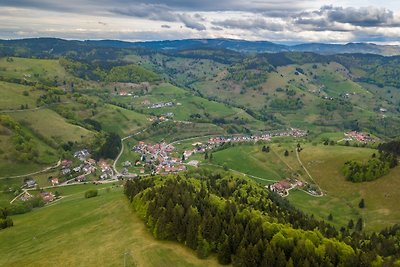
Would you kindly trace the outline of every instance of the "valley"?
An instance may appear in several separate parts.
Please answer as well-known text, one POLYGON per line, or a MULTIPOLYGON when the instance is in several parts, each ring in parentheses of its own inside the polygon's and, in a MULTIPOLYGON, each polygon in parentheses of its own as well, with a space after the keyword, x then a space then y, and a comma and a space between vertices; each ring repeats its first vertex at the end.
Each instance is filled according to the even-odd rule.
MULTIPOLYGON (((397 207, 400 169, 397 165, 397 152, 382 150, 380 145, 397 139, 400 128, 400 96, 395 68, 400 57, 365 54, 322 54, 294 51, 251 54, 227 48, 203 46, 169 50, 144 48, 140 46, 116 47, 101 43, 65 41, 63 48, 59 48, 61 40, 43 38, 9 44, 2 40, 0 50, 0 206, 13 221, 14 225, 0 231, 0 265, 15 266, 40 266, 61 262, 63 266, 85 265, 132 266, 216 266, 220 264, 239 264, 244 252, 229 254, 229 261, 220 255, 224 243, 233 241, 223 235, 233 228, 226 228, 218 241, 199 235, 193 244, 193 233, 189 230, 182 236, 171 229, 185 220, 209 227, 205 218, 211 215, 201 209, 206 206, 225 222, 221 229, 234 220, 237 226, 261 228, 290 238, 308 233, 319 237, 312 239, 315 246, 335 241, 335 252, 345 257, 352 254, 363 263, 367 254, 394 264, 399 254, 367 249, 359 243, 370 241, 370 236, 390 227, 396 228, 400 220, 400 214, 397 207), (363 164, 378 163, 386 171, 367 182, 351 182, 343 170, 349 160, 363 164), (187 190, 191 195, 179 192, 169 200, 161 199, 166 190, 187 190), (159 226, 170 219, 163 212, 170 209, 176 215, 167 227, 159 226), (96 190, 96 197, 83 197, 90 190, 96 190), (157 208, 154 203, 158 203, 163 211, 150 216, 157 208), (389 153, 395 160, 392 167, 385 153, 389 153), (188 203, 194 204, 190 208, 178 209, 188 203), (252 220, 265 222, 251 226, 252 220), (373 74, 375 70, 383 75, 373 74)), ((292 244, 281 245, 272 249, 288 249, 292 244)))

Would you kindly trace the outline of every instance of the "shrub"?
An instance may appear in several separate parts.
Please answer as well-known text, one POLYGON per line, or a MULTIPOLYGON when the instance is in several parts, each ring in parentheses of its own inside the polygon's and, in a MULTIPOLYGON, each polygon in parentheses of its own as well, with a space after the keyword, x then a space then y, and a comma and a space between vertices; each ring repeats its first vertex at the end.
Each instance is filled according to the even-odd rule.
POLYGON ((89 198, 96 197, 98 194, 98 190, 96 189, 92 189, 94 190, 89 190, 85 192, 85 198, 89 198))

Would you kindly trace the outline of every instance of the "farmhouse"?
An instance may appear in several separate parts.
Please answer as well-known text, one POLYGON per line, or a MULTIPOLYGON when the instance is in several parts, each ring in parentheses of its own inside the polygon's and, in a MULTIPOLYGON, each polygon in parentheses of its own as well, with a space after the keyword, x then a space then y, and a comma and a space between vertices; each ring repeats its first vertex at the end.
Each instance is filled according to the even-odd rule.
POLYGON ((35 187, 37 183, 36 182, 36 181, 32 179, 28 179, 30 180, 25 181, 25 187, 30 188, 31 188, 35 187))
POLYGON ((51 184, 54 186, 59 185, 59 179, 57 178, 52 178, 51 180, 51 184))
POLYGON ((47 192, 42 192, 41 194, 40 192, 40 196, 44 201, 44 202, 48 203, 54 201, 55 199, 55 195, 53 193, 47 192))

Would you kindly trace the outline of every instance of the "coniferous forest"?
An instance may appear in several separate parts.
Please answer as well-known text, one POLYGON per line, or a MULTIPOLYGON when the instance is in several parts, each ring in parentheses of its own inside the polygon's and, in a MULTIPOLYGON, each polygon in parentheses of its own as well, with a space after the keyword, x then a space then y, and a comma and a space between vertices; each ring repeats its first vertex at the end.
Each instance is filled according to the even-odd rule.
POLYGON ((250 180, 227 173, 214 173, 200 169, 195 172, 188 172, 184 174, 135 179, 127 182, 125 186, 125 193, 136 211, 140 214, 148 228, 157 239, 178 241, 196 251, 198 257, 205 258, 212 254, 216 255, 220 264, 233 264, 233 266, 392 266, 399 263, 400 227, 396 225, 379 233, 367 234, 362 231, 362 219, 358 219, 356 227, 342 227, 339 231, 325 221, 318 221, 312 216, 307 215, 291 206, 287 201, 250 180))

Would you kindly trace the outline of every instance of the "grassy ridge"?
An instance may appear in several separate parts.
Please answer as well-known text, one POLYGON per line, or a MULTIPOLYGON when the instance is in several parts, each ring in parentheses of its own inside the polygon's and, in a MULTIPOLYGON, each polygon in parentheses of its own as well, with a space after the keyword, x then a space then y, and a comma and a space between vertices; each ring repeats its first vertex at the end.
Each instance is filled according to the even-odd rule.
POLYGON ((13 216, 15 226, 0 233, 0 266, 46 266, 50 265, 65 266, 124 266, 124 253, 127 266, 215 266, 219 265, 213 259, 205 260, 199 260, 192 252, 180 245, 170 242, 163 242, 154 240, 141 221, 132 211, 120 188, 114 188, 109 192, 100 189, 100 196, 89 199, 84 199, 84 191, 94 186, 89 185, 85 186, 72 186, 58 190, 66 197, 59 202, 23 215, 13 216))

